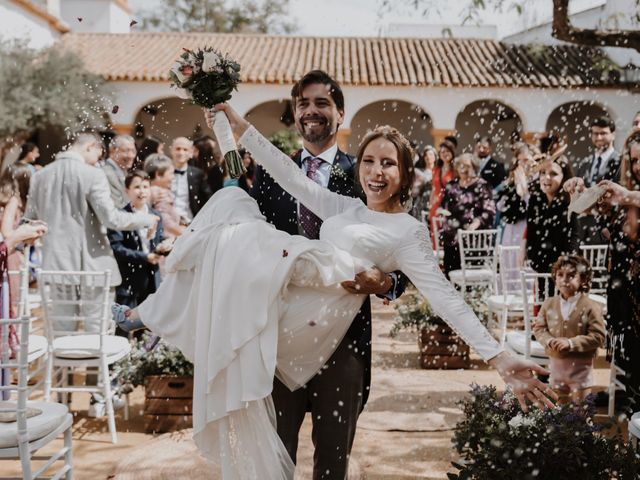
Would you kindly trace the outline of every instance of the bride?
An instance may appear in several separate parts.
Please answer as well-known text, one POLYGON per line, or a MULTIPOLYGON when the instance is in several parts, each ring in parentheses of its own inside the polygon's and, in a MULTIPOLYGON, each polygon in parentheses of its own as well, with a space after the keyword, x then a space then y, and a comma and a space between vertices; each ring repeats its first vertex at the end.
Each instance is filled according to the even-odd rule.
MULTIPOLYGON (((410 193, 413 153, 406 139, 392 127, 379 127, 364 138, 357 156, 357 178, 368 203, 328 191, 311 180, 288 158, 226 104, 216 106, 227 114, 235 136, 277 183, 323 220, 319 241, 278 231, 263 218, 255 201, 239 188, 220 189, 197 215, 187 231, 177 240, 165 266, 170 273, 157 291, 136 309, 114 308, 114 318, 126 331, 143 324, 182 350, 194 363, 194 439, 202 453, 216 464, 224 479, 292 479, 294 466, 276 431, 274 410, 270 396, 274 374, 292 390, 301 387, 320 370, 344 336, 366 296, 350 293, 343 287, 352 287, 355 275, 374 266, 385 272, 401 270, 442 318, 498 372, 526 411, 526 399, 538 407, 552 406, 553 392, 533 375, 548 373, 536 364, 506 354, 441 272, 430 245, 427 228, 405 212, 410 193)), ((213 111, 206 112, 208 124, 213 124, 213 111)))

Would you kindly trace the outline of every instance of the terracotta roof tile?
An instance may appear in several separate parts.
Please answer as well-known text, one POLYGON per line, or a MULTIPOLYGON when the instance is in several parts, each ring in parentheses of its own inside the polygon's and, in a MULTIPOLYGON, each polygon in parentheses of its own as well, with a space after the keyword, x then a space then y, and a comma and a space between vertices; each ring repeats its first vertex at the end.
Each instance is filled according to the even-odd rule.
POLYGON ((302 37, 235 34, 160 33, 101 34, 70 33, 62 37, 60 44, 77 52, 90 70, 110 80, 167 81, 169 68, 184 48, 212 46, 233 57, 242 65, 242 80, 249 83, 289 84, 301 77, 303 73, 314 68, 325 69, 344 85, 517 86, 540 87, 611 86, 616 82, 601 78, 596 65, 605 55, 598 49, 573 46, 537 46, 508 44, 491 40, 465 39, 371 38, 337 37, 302 37))

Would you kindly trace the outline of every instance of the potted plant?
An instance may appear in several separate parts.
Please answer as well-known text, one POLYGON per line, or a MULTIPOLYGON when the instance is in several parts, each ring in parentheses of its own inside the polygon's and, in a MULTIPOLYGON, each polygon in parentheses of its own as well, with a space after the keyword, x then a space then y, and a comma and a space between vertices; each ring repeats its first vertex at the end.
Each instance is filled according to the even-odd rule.
POLYGON ((580 404, 569 404, 543 410, 532 408, 524 414, 512 394, 497 394, 495 387, 473 385, 470 398, 461 402, 465 417, 457 424, 453 442, 456 450, 461 457, 459 461, 452 464, 459 472, 447 474, 450 480, 482 480, 492 478, 520 480, 535 480, 580 478, 586 480, 633 479, 640 477, 640 458, 632 446, 622 441, 620 437, 608 438, 601 433, 606 426, 594 423, 595 407, 591 397, 580 404))
POLYGON ((420 363, 422 368, 429 369, 448 369, 467 368, 469 364, 469 348, 455 332, 434 312, 428 302, 418 294, 414 293, 408 295, 406 301, 396 305, 397 316, 390 333, 392 337, 397 335, 401 329, 410 329, 418 332, 418 340, 420 352, 420 363))
POLYGON ((132 346, 131 354, 115 364, 114 372, 123 386, 124 391, 131 391, 134 387, 142 385, 145 387, 145 407, 144 412, 146 429, 147 433, 157 433, 190 427, 192 422, 193 364, 176 348, 150 334, 146 334, 132 346))

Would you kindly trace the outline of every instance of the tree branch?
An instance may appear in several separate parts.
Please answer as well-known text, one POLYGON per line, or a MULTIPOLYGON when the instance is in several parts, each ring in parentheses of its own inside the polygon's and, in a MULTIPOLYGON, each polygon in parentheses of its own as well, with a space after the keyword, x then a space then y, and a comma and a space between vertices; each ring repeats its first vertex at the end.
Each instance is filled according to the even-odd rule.
POLYGON ((586 29, 578 28, 571 25, 569 17, 568 8, 569 0, 553 0, 554 11, 553 15, 552 34, 556 39, 583 45, 603 47, 606 46, 615 47, 632 48, 640 52, 640 31, 634 30, 608 30, 586 29))

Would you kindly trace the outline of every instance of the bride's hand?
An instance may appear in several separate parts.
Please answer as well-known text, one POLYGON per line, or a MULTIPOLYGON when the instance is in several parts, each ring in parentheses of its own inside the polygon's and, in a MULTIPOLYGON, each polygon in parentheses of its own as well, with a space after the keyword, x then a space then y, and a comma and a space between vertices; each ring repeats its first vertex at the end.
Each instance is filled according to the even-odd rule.
POLYGON ((215 113, 222 110, 226 115, 229 121, 233 133, 236 138, 236 140, 240 138, 249 127, 250 123, 248 122, 226 103, 215 105, 213 109, 204 109, 205 119, 208 127, 212 129, 215 123, 215 113))
POLYGON ((526 399, 539 408, 547 407, 551 409, 554 405, 553 401, 557 401, 558 397, 556 393, 547 385, 534 376, 533 372, 542 375, 549 375, 548 371, 531 361, 513 356, 506 352, 503 352, 487 362, 497 370, 508 387, 515 395, 523 411, 527 411, 526 399))

